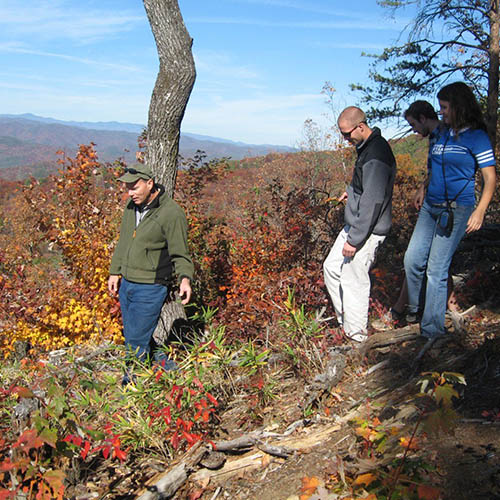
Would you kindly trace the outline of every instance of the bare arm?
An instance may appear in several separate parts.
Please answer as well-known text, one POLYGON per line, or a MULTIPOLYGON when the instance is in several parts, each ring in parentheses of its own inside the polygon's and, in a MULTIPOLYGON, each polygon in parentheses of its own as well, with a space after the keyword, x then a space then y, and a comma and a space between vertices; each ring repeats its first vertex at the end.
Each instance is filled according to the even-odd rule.
POLYGON ((470 216, 467 224, 466 233, 470 233, 479 230, 483 223, 485 213, 495 191, 496 177, 495 166, 488 166, 481 169, 484 184, 479 202, 476 208, 470 216))

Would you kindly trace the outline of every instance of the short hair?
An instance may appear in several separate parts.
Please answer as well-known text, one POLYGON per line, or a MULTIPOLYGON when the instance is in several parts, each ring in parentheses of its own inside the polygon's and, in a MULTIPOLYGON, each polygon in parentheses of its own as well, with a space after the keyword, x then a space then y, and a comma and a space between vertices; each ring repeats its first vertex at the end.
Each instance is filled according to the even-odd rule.
POLYGON ((411 104, 404 114, 404 118, 406 119, 410 116, 418 120, 422 116, 429 119, 438 120, 438 116, 433 106, 428 102, 424 100, 417 100, 411 104))
POLYGON ((454 82, 443 87, 437 94, 438 99, 449 103, 451 112, 450 115, 450 126, 453 130, 457 131, 465 127, 470 127, 474 129, 479 129, 486 130, 486 126, 484 120, 481 108, 473 92, 469 86, 463 82, 454 82))
POLYGON ((353 125, 361 123, 366 123, 367 118, 363 110, 355 106, 349 106, 342 111, 339 116, 337 121, 345 120, 353 125))

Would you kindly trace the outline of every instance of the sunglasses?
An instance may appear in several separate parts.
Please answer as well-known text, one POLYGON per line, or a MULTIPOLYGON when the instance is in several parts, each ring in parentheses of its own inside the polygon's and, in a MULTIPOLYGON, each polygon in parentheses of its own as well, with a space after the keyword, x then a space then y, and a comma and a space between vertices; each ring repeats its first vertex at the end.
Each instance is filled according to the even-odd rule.
POLYGON ((151 176, 144 172, 136 170, 135 168, 126 167, 125 170, 124 168, 125 173, 130 173, 134 175, 136 174, 145 175, 149 178, 151 178, 151 176))
POLYGON ((345 132, 341 131, 340 132, 343 137, 347 139, 350 138, 351 135, 353 131, 361 125, 361 123, 365 123, 364 122, 360 122, 353 128, 349 131, 345 132))

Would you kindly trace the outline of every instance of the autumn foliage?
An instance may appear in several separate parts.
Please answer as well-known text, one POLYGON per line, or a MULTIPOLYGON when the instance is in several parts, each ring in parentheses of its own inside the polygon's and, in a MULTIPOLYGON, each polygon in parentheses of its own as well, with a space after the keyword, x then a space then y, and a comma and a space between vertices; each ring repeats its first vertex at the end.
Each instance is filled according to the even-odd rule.
MULTIPOLYGON (((322 280, 321 264, 342 224, 343 210, 336 200, 346 187, 354 157, 352 149, 347 148, 332 152, 307 152, 292 154, 271 154, 263 158, 205 163, 201 155, 178 175, 176 198, 185 209, 189 220, 190 244, 197 271, 195 307, 210 306, 218 309, 218 320, 227 326, 229 335, 241 338, 262 338, 271 326, 276 329, 286 311, 283 305, 289 289, 294 289, 296 302, 311 310, 330 307, 322 280)), ((32 345, 45 349, 98 340, 121 341, 119 307, 106 291, 109 261, 116 240, 123 199, 117 180, 121 165, 105 165, 99 162, 94 146, 81 146, 74 159, 60 156, 60 173, 42 181, 32 179, 7 195, 1 207, 0 286, 3 335, 0 340, 4 353, 10 353, 16 341, 29 341, 32 345)), ((383 282, 401 273, 394 263, 401 259, 412 225, 409 221, 408 199, 422 172, 422 162, 414 163, 415 153, 398 154, 399 169, 394 196, 395 229, 383 252, 391 253, 391 267, 379 266, 374 272, 375 301, 386 302, 394 291, 383 282)))
MULTIPOLYGON (((147 446, 167 456, 207 438, 210 425, 220 403, 202 376, 235 362, 224 346, 232 343, 238 351, 239 367, 248 370, 255 403, 273 398, 273 385, 259 372, 272 349, 280 349, 296 360, 296 373, 310 374, 312 363, 302 354, 312 344, 318 353, 342 340, 332 321, 319 324, 314 315, 333 316, 322 277, 322 263, 343 223, 343 205, 337 202, 351 176, 354 154, 350 147, 335 151, 279 154, 236 162, 226 159, 205 164, 202 154, 179 170, 175 196, 188 215, 190 249, 196 268, 194 301, 187 313, 200 319, 210 311, 216 332, 212 339, 204 339, 191 354, 195 372, 176 382, 146 366, 144 373, 144 393, 137 392, 137 401, 144 406, 128 420, 122 417, 122 400, 111 400, 118 384, 115 376, 91 371, 83 382, 70 361, 69 375, 51 372, 35 362, 40 352, 89 343, 115 347, 122 342, 119 303, 107 293, 108 272, 125 197, 117 180, 124 165, 100 163, 93 145, 81 146, 73 159, 60 154, 58 175, 1 186, 0 193, 0 346, 6 358, 20 346, 31 345, 33 356, 21 360, 29 369, 29 383, 51 385, 47 397, 38 397, 23 379, 0 390, 0 404, 14 406, 19 398, 43 400, 36 422, 27 429, 11 429, 6 419, 0 421, 3 437, 0 441, 0 482, 18 482, 25 491, 36 490, 37 498, 62 498, 68 455, 81 461, 102 460, 127 461, 136 447, 147 446), (89 397, 101 410, 91 414, 89 397), (51 457, 52 469, 40 465, 51 457), (266 343, 265 351, 254 347, 266 343), (16 449, 11 460, 8 449, 16 449)), ((411 140, 394 145, 398 164, 393 203, 394 225, 380 252, 372 276, 371 314, 379 314, 395 300, 402 277, 402 259, 417 215, 410 203, 415 187, 425 173, 425 145, 411 140)), ((379 445, 393 435, 372 418, 356 428, 363 452, 370 458, 380 452, 379 445)), ((397 450, 415 451, 419 441, 401 434, 397 450)), ((368 475, 353 478, 353 489, 370 487, 374 476, 368 475)), ((304 499, 323 486, 308 477, 302 491, 304 499)))
POLYGON ((0 340, 4 354, 8 354, 16 341, 26 341, 43 349, 51 349, 76 343, 106 339, 119 341, 121 335, 118 304, 108 294, 106 289, 109 261, 116 235, 120 206, 120 195, 114 179, 119 169, 101 165, 92 146, 82 146, 73 160, 60 155, 60 173, 43 181, 32 179, 24 185, 19 185, 17 189, 2 206, 2 241, 0 245, 0 258, 1 316, 6 319, 0 340))

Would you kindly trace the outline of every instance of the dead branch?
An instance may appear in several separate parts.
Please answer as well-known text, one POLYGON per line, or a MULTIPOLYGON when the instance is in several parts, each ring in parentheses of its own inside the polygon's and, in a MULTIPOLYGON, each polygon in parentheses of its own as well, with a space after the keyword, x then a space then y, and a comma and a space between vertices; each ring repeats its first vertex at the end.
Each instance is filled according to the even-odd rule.
POLYGON ((179 463, 170 470, 164 472, 149 480, 145 490, 138 496, 137 500, 157 500, 161 498, 168 498, 174 495, 175 493, 187 479, 189 474, 193 469, 202 459, 209 450, 208 446, 202 442, 198 442, 189 450, 185 453, 180 463, 179 463))
POLYGON ((286 447, 270 445, 260 441, 257 441, 256 445, 258 449, 272 456, 283 458, 288 458, 294 452, 286 447))
POLYGON ((173 496, 178 489, 182 486, 187 479, 187 471, 184 463, 180 463, 167 473, 153 485, 147 487, 147 491, 140 495, 137 500, 157 500, 161 498, 167 498, 173 496))

